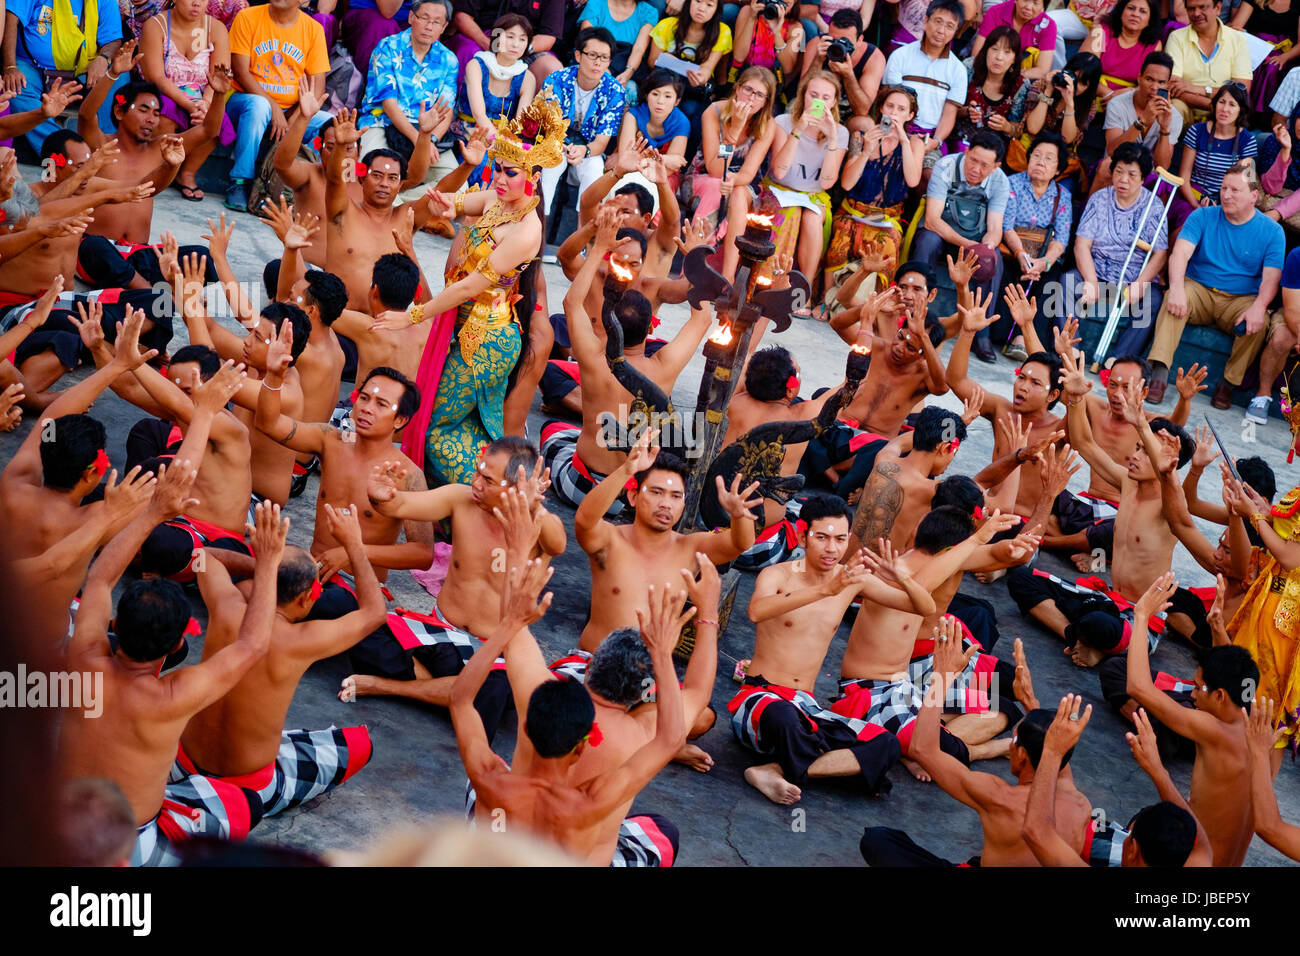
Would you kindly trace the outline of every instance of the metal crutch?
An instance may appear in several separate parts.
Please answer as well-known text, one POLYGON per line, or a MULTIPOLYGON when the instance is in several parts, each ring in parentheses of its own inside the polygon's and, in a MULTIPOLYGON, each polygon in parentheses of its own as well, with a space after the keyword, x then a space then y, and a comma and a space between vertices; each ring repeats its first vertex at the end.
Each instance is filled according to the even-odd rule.
MULTIPOLYGON (((1096 373, 1106 356, 1116 332, 1120 317, 1126 304, 1129 284, 1124 281, 1130 261, 1136 249, 1141 248, 1145 253, 1139 273, 1145 270, 1153 250, 1153 244, 1142 239, 1150 211, 1158 195, 1159 187, 1157 182, 1144 209, 1131 245, 1120 272, 1120 288, 1095 351, 1091 372, 1096 373)), ((1169 208, 1184 180, 1161 167, 1157 167, 1156 173, 1160 180, 1170 185, 1171 189, 1163 208, 1161 215, 1167 219, 1169 208)), ((1159 232, 1158 225, 1152 236, 1153 241, 1159 232)))

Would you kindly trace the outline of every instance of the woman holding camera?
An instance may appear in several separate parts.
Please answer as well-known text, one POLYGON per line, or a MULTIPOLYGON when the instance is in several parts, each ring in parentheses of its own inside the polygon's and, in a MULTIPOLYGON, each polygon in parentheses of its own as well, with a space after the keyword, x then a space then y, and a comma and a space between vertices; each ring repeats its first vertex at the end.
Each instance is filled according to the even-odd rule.
MULTIPOLYGON (((1078 53, 1067 61, 1064 69, 1052 75, 1048 91, 1026 117, 1025 130, 1028 137, 1036 136, 1045 129, 1060 133, 1072 153, 1066 173, 1078 173, 1086 188, 1086 172, 1077 154, 1085 133, 1095 116, 1098 108, 1097 97, 1102 73, 1100 59, 1092 53, 1078 53)), ((1028 152, 1013 145, 1008 153, 1007 164, 1015 171, 1025 171, 1028 152)), ((1018 145, 1027 148, 1023 136, 1018 145)))
POLYGON ((903 207, 910 191, 921 182, 925 148, 923 137, 907 134, 906 129, 916 116, 917 104, 915 92, 906 87, 883 87, 875 117, 856 119, 840 182, 846 193, 833 221, 831 241, 827 251, 824 274, 825 288, 824 300, 828 314, 834 314, 849 305, 839 301, 839 292, 847 279, 860 268, 869 268, 881 277, 880 286, 893 281, 903 237, 903 207))
POLYGON ((776 118, 770 173, 758 205, 763 211, 779 209, 775 233, 776 253, 762 268, 766 274, 784 255, 792 255, 800 271, 815 289, 820 263, 830 234, 831 212, 828 190, 838 181, 849 138, 849 130, 836 120, 836 108, 841 92, 838 78, 829 72, 819 70, 808 73, 801 82, 797 98, 790 111, 776 118))
POLYGON ((730 79, 734 84, 742 72, 751 67, 764 67, 778 76, 778 87, 784 87, 786 77, 798 76, 800 56, 804 46, 804 29, 798 18, 787 19, 787 7, 783 0, 752 0, 740 10, 735 23, 730 79))
POLYGON ((1022 132, 1025 107, 1032 84, 1021 76, 1020 37, 1011 27, 999 27, 990 33, 980 52, 972 61, 965 105, 958 110, 954 131, 949 141, 949 150, 964 149, 973 131, 984 127, 998 134, 1007 145, 1022 132))

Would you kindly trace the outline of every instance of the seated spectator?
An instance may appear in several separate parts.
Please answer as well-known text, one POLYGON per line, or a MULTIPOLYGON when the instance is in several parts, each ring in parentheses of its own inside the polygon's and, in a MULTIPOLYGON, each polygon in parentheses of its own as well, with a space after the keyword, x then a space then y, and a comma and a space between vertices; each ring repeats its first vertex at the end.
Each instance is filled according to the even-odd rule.
POLYGON ((1112 97, 1127 89, 1135 87, 1142 69, 1149 55, 1160 50, 1162 23, 1160 15, 1151 8, 1152 0, 1119 0, 1106 19, 1095 27, 1078 50, 1097 55, 1102 65, 1102 106, 1107 105, 1112 97))
POLYGON ((1267 424, 1273 388, 1285 368, 1287 361, 1300 338, 1300 266, 1300 250, 1293 248, 1286 258, 1280 282, 1282 293, 1282 321, 1278 322, 1276 313, 1270 321, 1267 342, 1260 356, 1259 381, 1256 395, 1251 400, 1244 418, 1261 425, 1267 424))
POLYGON ((1091 32, 1103 23, 1116 4, 1116 0, 1072 0, 1066 6, 1049 11, 1047 15, 1055 22, 1057 29, 1054 63, 1064 63, 1066 59, 1066 44, 1077 44, 1089 37, 1091 32))
POLYGON ((1010 27, 1018 33, 1023 54, 1022 73, 1029 81, 1044 80, 1050 75, 1055 56, 1056 40, 1056 26, 1054 20, 1045 14, 1043 0, 1006 0, 991 7, 985 15, 972 46, 972 56, 977 59, 990 34, 999 27, 1010 27))
MULTIPOLYGON (((763 209, 780 208, 775 230, 776 255, 762 267, 767 271, 784 256, 789 255, 815 291, 822 255, 829 239, 832 213, 828 190, 838 181, 849 138, 848 129, 836 121, 836 108, 841 92, 838 77, 826 71, 814 71, 804 76, 795 102, 789 112, 776 117, 769 175, 760 204, 763 209)), ((729 246, 735 238, 729 235, 729 246)))
MULTIPOLYGON (((267 6, 250 7, 236 16, 230 35, 231 58, 236 88, 225 109, 236 130, 233 165, 225 205, 232 210, 247 211, 248 183, 255 174, 254 164, 268 126, 277 140, 288 130, 291 115, 297 108, 300 82, 306 80, 318 96, 322 96, 329 63, 322 27, 299 8, 296 0, 271 0, 267 6)), ((305 137, 309 141, 331 114, 321 110, 309 122, 305 137)))
MULTIPOLYGON (((1172 163, 1173 147, 1182 134, 1182 117, 1171 105, 1167 92, 1172 70, 1172 59, 1164 52, 1153 52, 1144 61, 1138 84, 1134 89, 1114 94, 1106 108, 1104 127, 1106 153, 1111 154, 1124 142, 1140 142, 1150 151, 1156 166, 1168 169, 1172 163)), ((1109 164, 1102 162, 1094 175, 1093 192, 1109 184, 1109 164)))
MULTIPOLYGON (((142 36, 144 25, 151 19, 163 11, 165 4, 165 0, 119 0, 118 5, 122 26, 124 40, 134 38, 138 39, 142 36)), ((205 8, 209 5, 205 1, 205 8)))
POLYGON ((1246 34, 1222 24, 1219 18, 1221 4, 1215 0, 1185 0, 1190 26, 1172 31, 1166 40, 1165 50, 1174 60, 1173 78, 1170 88, 1175 107, 1181 114, 1185 125, 1205 119, 1214 92, 1235 79, 1248 88, 1252 77, 1246 34))
POLYGON ((208 7, 208 13, 221 21, 229 32, 236 16, 250 5, 248 0, 209 0, 208 7))
POLYGON ((531 25, 533 34, 523 58, 538 84, 562 66, 552 51, 559 38, 564 34, 565 0, 500 0, 495 4, 478 0, 453 0, 456 12, 454 18, 456 33, 447 44, 456 54, 463 73, 474 53, 491 49, 491 39, 487 33, 503 15, 514 14, 524 17, 531 25))
POLYGON ((687 17, 666 17, 653 28, 648 67, 669 67, 671 60, 658 65, 659 58, 666 53, 681 63, 670 66, 674 71, 683 73, 688 85, 680 108, 690 121, 693 132, 687 147, 689 155, 698 147, 699 137, 697 132, 701 115, 714 98, 714 76, 724 56, 732 50, 731 29, 721 21, 721 5, 718 0, 689 0, 687 17), (695 65, 697 69, 689 69, 688 65, 695 65))
POLYGON ((1157 405, 1163 398, 1169 371, 1185 325, 1212 325, 1234 336, 1231 354, 1211 402, 1217 408, 1230 408, 1233 388, 1241 385, 1244 375, 1263 344, 1269 317, 1267 309, 1278 290, 1286 243, 1280 226, 1254 208, 1261 190, 1253 160, 1242 160, 1222 177, 1219 205, 1196 209, 1186 220, 1169 262, 1169 291, 1158 318, 1149 358, 1153 371, 1147 400, 1157 405))
POLYGON ((356 67, 364 76, 368 76, 372 54, 381 41, 400 32, 407 26, 411 7, 409 0, 349 0, 347 11, 343 18, 343 30, 344 44, 356 67))
MULTIPOLYGON (((1069 245, 1073 208, 1070 194, 1056 179, 1065 171, 1069 159, 1067 145, 1058 134, 1046 130, 1034 140, 1028 152, 1026 171, 1013 174, 1008 180, 1008 200, 1003 222, 1003 242, 1008 253, 1005 260, 1006 286, 1017 283, 1040 290, 1037 300, 1045 304, 1047 290, 1054 288, 1063 269, 1061 259, 1069 245)), ((1011 336, 1014 324, 1009 311, 1002 309, 999 319, 989 329, 992 342, 1005 342, 1004 355, 1019 363, 1027 360, 1028 354, 1023 336, 1018 331, 1011 336)), ((1045 323, 1040 322, 1039 340, 1050 341, 1045 323)))
MULTIPOLYGON (((760 174, 765 167, 774 134, 773 110, 777 89, 776 75, 759 65, 744 70, 734 84, 729 98, 712 104, 702 116, 702 147, 695 155, 683 185, 682 217, 708 223, 710 242, 716 241, 743 221, 758 194, 760 174)), ((734 245, 728 244, 723 255, 734 254, 734 245)))
MULTIPOLYGON (((1081 179, 1086 179, 1078 153, 1086 131, 1094 119, 1098 107, 1097 97, 1101 76, 1101 62, 1094 54, 1078 53, 1067 61, 1063 70, 1053 74, 1047 92, 1026 116, 1025 127, 1027 135, 1034 136, 1045 129, 1058 133, 1066 142, 1072 154, 1068 174, 1078 173, 1081 179)), ((1014 149, 1007 165, 1018 172, 1021 168, 1021 162, 1014 149)))
POLYGON ((374 49, 357 126, 361 130, 360 153, 365 155, 376 149, 392 149, 409 161, 419 136, 420 112, 439 102, 448 107, 445 118, 431 130, 430 161, 425 180, 436 182, 459 164, 453 156, 440 157, 436 144, 447 133, 452 117, 451 105, 456 101, 458 64, 454 54, 439 41, 452 13, 451 0, 413 0, 409 12, 409 28, 381 40, 374 49))
POLYGON ((784 92, 790 81, 800 75, 801 56, 804 46, 804 29, 798 18, 789 16, 785 0, 773 0, 772 7, 776 12, 776 19, 769 19, 764 13, 768 0, 749 0, 748 4, 740 8, 735 24, 730 78, 734 84, 741 73, 754 66, 766 68, 776 74, 778 89, 784 92))
POLYGON ((890 54, 886 65, 885 84, 892 86, 907 85, 917 93, 917 116, 908 132, 931 136, 927 140, 925 166, 932 166, 941 156, 940 148, 953 130, 958 108, 965 103, 967 92, 967 72, 965 66, 951 51, 950 46, 965 15, 959 0, 931 0, 925 17, 921 39, 900 47, 890 54))
POLYGON ((798 3, 799 15, 816 28, 809 36, 816 36, 827 33, 833 25, 833 18, 837 13, 846 12, 856 13, 863 24, 870 23, 876 4, 876 0, 820 0, 814 3, 798 3))
POLYGON ((1300 231, 1300 164, 1292 153, 1292 145, 1300 135, 1300 110, 1285 123, 1278 123, 1262 145, 1260 155, 1260 168, 1265 170, 1261 180, 1263 190, 1257 207, 1270 218, 1300 231))
POLYGON ((475 52, 465 67, 457 101, 456 116, 450 128, 460 148, 467 141, 475 126, 487 127, 502 119, 511 119, 519 115, 532 99, 536 89, 536 79, 528 70, 523 58, 532 37, 532 25, 520 14, 505 14, 492 27, 491 50, 475 52))
POLYGON ((865 255, 888 264, 880 271, 881 285, 892 283, 899 261, 904 225, 902 218, 908 193, 920 184, 925 153, 924 139, 906 132, 916 113, 917 95, 908 87, 883 87, 874 123, 870 118, 854 122, 862 127, 853 131, 840 180, 846 194, 835 215, 825 263, 825 303, 832 315, 843 307, 837 294, 846 280, 862 266, 865 255))
MULTIPOLYGON (((678 107, 684 87, 680 76, 666 70, 652 70, 639 92, 643 101, 627 110, 623 117, 618 143, 618 153, 626 152, 634 147, 638 135, 664 156, 666 168, 675 175, 670 183, 675 193, 679 173, 686 162, 685 152, 690 123, 678 107)), ((646 180, 645 184, 653 190, 653 184, 646 180)))
MULTIPOLYGON (((997 249, 1003 238, 1003 226, 1009 191, 1008 179, 999 167, 1003 156, 1002 140, 990 130, 976 130, 966 152, 943 157, 934 167, 926 193, 924 228, 918 229, 913 240, 911 257, 936 269, 944 256, 957 257, 961 250, 972 249, 980 259, 980 270, 975 282, 986 292, 1000 289, 1003 264, 997 249)), ((997 362, 986 327, 976 335, 972 350, 979 359, 987 363, 997 362)))
POLYGON ((980 51, 973 58, 965 105, 959 109, 953 134, 949 141, 949 149, 964 148, 974 131, 981 128, 992 130, 1003 140, 1004 148, 1023 133, 1023 120, 1028 99, 1037 96, 1028 80, 1021 76, 1020 37, 1013 28, 1004 26, 997 28, 989 34, 980 51))
POLYGON ((1064 279, 1065 302, 1049 316, 1061 327, 1068 314, 1106 319, 1122 290, 1127 297, 1123 317, 1129 320, 1114 340, 1109 352, 1113 355, 1142 354, 1151 336, 1154 316, 1158 315, 1164 298, 1156 280, 1162 273, 1167 259, 1168 231, 1157 200, 1142 221, 1152 194, 1142 185, 1154 168, 1150 152, 1140 143, 1130 141, 1119 144, 1110 154, 1109 186, 1092 193, 1077 227, 1074 245, 1075 267, 1064 279), (1152 255, 1143 268, 1143 252, 1139 248, 1129 257, 1141 223, 1141 240, 1152 245, 1152 255))
MULTIPOLYGON (((923 36, 925 19, 928 15, 929 7, 933 0, 897 0, 895 25, 890 36, 889 53, 891 55, 900 48, 917 41, 923 36)), ((964 6, 958 16, 957 28, 966 18, 964 6)), ((957 6, 962 7, 960 1, 957 6)))
MULTIPOLYGON (((122 43, 121 18, 114 0, 71 0, 66 4, 50 0, 50 5, 27 0, 11 4, 5 16, 3 54, 4 89, 14 94, 8 105, 9 113, 22 113, 40 109, 42 96, 56 77, 45 75, 59 73, 65 80, 76 79, 88 91, 108 74, 111 61, 122 43)), ((25 134, 32 151, 39 153, 44 139, 60 127, 54 119, 48 119, 25 134)), ((130 77, 112 77, 116 85, 124 85, 130 77)), ((106 109, 100 121, 107 124, 109 117, 106 109)))
POLYGON ((839 121, 847 125, 854 116, 865 117, 871 113, 886 66, 886 58, 878 48, 864 38, 862 21, 856 9, 837 10, 832 16, 828 32, 811 42, 802 59, 802 71, 804 75, 815 70, 825 70, 839 77, 843 90, 839 106, 839 121))
POLYGON ((1223 175, 1241 159, 1257 156, 1257 145, 1254 135, 1246 128, 1248 120, 1246 88, 1232 82, 1216 92, 1211 102, 1211 119, 1191 126, 1184 137, 1183 150, 1179 174, 1184 181, 1170 209, 1170 228, 1175 232, 1194 208, 1216 204, 1223 175))
MULTIPOLYGON (((208 83, 209 65, 230 66, 230 44, 226 26, 206 12, 208 0, 175 0, 166 10, 145 23, 139 46, 141 54, 140 70, 145 79, 155 85, 162 94, 159 134, 165 135, 188 129, 195 124, 201 124, 212 104, 213 92, 208 83)), ((196 174, 218 141, 207 140, 189 152, 173 184, 187 201, 201 201, 205 194, 197 187, 196 174)), ((228 118, 223 122, 220 140, 225 146, 235 141, 234 129, 228 118)))
POLYGON ((610 32, 615 44, 610 70, 622 85, 628 84, 643 62, 650 45, 650 31, 660 19, 656 6, 642 0, 587 0, 581 11, 580 29, 602 27, 610 32))
POLYGON ((550 94, 558 100, 562 111, 569 121, 566 137, 565 162, 541 172, 545 213, 549 217, 556 189, 563 175, 576 182, 579 198, 589 185, 604 174, 603 155, 611 140, 618 132, 625 106, 625 91, 608 69, 614 40, 604 28, 594 28, 580 32, 575 45, 577 64, 550 74, 542 86, 542 94, 550 94))
POLYGON ((1269 104, 1269 108, 1272 112, 1271 126, 1286 123, 1300 103, 1300 70, 1290 70, 1283 78, 1277 92, 1269 104))
POLYGON ((1288 0, 1283 0, 1282 9, 1277 9, 1266 0, 1253 4, 1246 0, 1242 0, 1229 22, 1231 27, 1272 44, 1275 50, 1253 71, 1249 104, 1251 111, 1264 112, 1279 87, 1283 76, 1291 68, 1300 52, 1300 46, 1295 45, 1300 31, 1300 7, 1288 0))

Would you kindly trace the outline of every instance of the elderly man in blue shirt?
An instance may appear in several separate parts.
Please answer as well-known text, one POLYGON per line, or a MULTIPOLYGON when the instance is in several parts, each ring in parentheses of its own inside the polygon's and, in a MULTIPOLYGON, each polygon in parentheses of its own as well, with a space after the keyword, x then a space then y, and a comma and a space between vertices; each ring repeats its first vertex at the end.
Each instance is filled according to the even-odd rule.
MULTIPOLYGON (((4 88, 16 94, 10 104, 10 112, 18 113, 39 109, 41 96, 57 76, 78 79, 88 90, 107 74, 112 59, 122 42, 121 16, 115 0, 68 0, 67 13, 57 12, 55 0, 10 0, 7 10, 2 52, 4 88)), ((45 139, 60 127, 52 118, 26 134, 31 147, 39 154, 45 139)), ((101 115, 101 122, 112 115, 106 108, 101 115)), ((120 77, 114 82, 123 86, 129 78, 120 77)))
POLYGON ((550 216, 555 194, 562 175, 567 175, 571 183, 576 182, 579 196, 604 173, 604 152, 612 137, 617 136, 626 104, 625 89, 608 69, 615 45, 612 35, 603 28, 589 28, 580 32, 575 43, 576 64, 550 74, 543 83, 540 95, 549 95, 557 99, 564 114, 570 121, 564 152, 566 162, 550 169, 543 169, 541 174, 546 216, 550 216))
MULTIPOLYGON (((360 108, 358 126, 362 131, 360 154, 365 155, 375 148, 392 148, 409 157, 419 135, 420 108, 431 108, 435 102, 449 106, 455 102, 459 68, 456 56, 439 41, 454 12, 450 0, 416 0, 410 6, 409 29, 382 39, 372 53, 364 100, 360 108)), ((458 165, 449 148, 441 155, 436 145, 447 132, 454 113, 449 109, 432 131, 430 163, 426 181, 436 182, 458 165)), ((424 194, 420 188, 413 193, 424 194)))

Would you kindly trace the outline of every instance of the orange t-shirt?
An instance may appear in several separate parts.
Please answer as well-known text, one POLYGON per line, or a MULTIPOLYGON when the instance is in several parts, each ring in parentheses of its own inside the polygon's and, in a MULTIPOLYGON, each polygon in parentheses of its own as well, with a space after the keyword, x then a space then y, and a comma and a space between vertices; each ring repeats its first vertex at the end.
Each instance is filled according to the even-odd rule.
MULTIPOLYGON (((329 61, 322 27, 310 15, 300 12, 292 27, 282 27, 271 19, 269 5, 247 7, 236 15, 230 30, 231 53, 248 57, 251 74, 282 108, 289 108, 297 104, 299 82, 304 76, 329 73, 329 61)), ((243 92, 250 92, 237 83, 236 88, 243 92)))

